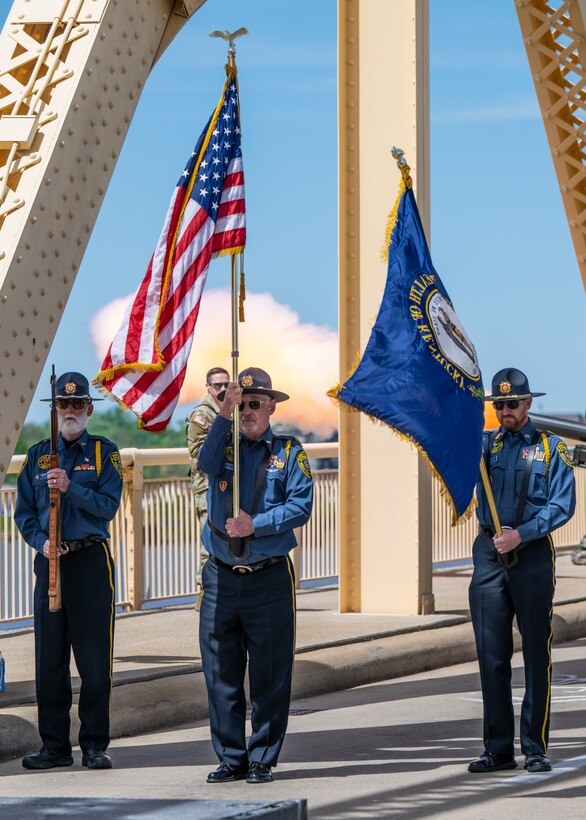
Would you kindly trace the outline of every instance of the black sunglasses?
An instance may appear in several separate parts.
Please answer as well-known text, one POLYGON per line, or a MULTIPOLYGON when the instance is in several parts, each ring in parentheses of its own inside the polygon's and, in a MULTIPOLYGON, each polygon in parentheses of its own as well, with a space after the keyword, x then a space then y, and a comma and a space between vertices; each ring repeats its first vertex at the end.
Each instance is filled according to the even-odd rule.
POLYGON ((227 389, 229 385, 229 381, 221 382, 209 383, 209 387, 210 386, 218 390, 223 389, 227 389))
POLYGON ((239 404, 239 409, 241 413, 247 404, 251 410, 259 410, 263 403, 266 403, 262 400, 254 399, 252 400, 244 401, 239 404))
POLYGON ((494 408, 498 411, 502 411, 506 405, 508 409, 514 410, 518 408, 522 400, 498 400, 493 402, 494 408))
POLYGON ((80 410, 84 408, 89 402, 88 400, 79 398, 57 398, 56 403, 58 408, 64 410, 70 405, 76 410, 80 410))

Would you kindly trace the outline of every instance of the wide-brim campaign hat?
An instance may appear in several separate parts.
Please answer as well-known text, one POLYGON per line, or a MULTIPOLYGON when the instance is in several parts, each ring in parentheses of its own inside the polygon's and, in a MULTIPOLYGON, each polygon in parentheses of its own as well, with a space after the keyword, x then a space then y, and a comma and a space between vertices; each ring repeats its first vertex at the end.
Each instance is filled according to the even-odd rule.
MULTIPOLYGON (((97 401, 104 400, 100 397, 93 397, 90 393, 89 381, 83 374, 76 372, 67 372, 58 377, 55 384, 55 389, 56 393, 55 398, 60 399, 84 399, 90 401, 97 401)), ((41 401, 49 402, 53 399, 41 399, 41 401)))
POLYGON ((521 371, 515 368, 504 368, 496 373, 492 380, 492 394, 484 397, 484 401, 513 400, 519 400, 546 395, 544 392, 532 392, 529 387, 527 376, 521 371))
MULTIPOLYGON (((244 394, 253 394, 268 395, 277 402, 281 402, 290 399, 289 395, 283 392, 273 389, 270 375, 265 371, 260 368, 255 367, 251 367, 242 371, 238 377, 238 382, 244 394)), ((223 401, 226 391, 224 390, 218 394, 219 401, 223 401)))

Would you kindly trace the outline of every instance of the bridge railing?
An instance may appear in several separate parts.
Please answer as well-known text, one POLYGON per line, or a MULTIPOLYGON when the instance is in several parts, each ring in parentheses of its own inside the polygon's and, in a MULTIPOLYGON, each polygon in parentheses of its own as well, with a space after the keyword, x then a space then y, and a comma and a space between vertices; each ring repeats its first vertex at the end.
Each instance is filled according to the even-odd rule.
MULTIPOLYGON (((120 509, 111 526, 111 544, 116 563, 117 604, 123 608, 138 609, 146 603, 177 601, 195 595, 200 541, 190 482, 187 476, 188 453, 186 448, 162 450, 130 449, 121 451, 124 480, 124 488, 120 509), (144 478, 145 467, 172 466, 176 475, 170 478, 144 478)), ((338 494, 338 469, 319 469, 313 471, 315 483, 315 502, 311 520, 297 533, 300 549, 293 551, 297 582, 337 580, 339 555, 338 494)), ((16 487, 4 486, 0 493, 0 622, 18 622, 33 616, 32 590, 33 586, 32 551, 24 542, 14 522, 13 512, 16 501, 16 487)), ((433 563, 449 563, 469 559, 476 530, 475 518, 452 528, 449 509, 439 494, 437 482, 433 482, 432 514, 433 518, 433 563)), ((576 473, 578 500, 576 515, 567 525, 556 532, 554 538, 557 548, 577 546, 586 531, 586 469, 577 468, 576 473)), ((338 444, 305 444, 310 459, 337 458, 338 444)), ((18 473, 25 456, 14 456, 8 473, 18 473)))

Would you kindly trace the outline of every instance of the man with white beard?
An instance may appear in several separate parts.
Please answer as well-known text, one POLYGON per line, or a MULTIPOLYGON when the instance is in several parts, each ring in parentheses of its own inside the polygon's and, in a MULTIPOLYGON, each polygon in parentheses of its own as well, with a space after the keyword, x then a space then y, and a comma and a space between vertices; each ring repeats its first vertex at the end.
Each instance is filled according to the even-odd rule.
POLYGON ((113 764, 106 752, 109 742, 109 708, 111 691, 115 603, 114 566, 108 543, 108 527, 119 506, 122 489, 121 459, 116 445, 104 437, 90 435, 85 428, 94 408, 88 381, 81 373, 67 372, 56 381, 56 399, 59 429, 59 467, 50 468, 50 440, 46 439, 30 448, 17 481, 18 494, 14 518, 25 541, 35 550, 34 569, 36 578, 34 600, 36 687, 39 732, 42 740, 41 751, 23 757, 24 768, 38 770, 73 764, 70 736, 70 712, 72 701, 70 658, 72 648, 81 681, 79 700, 79 742, 82 752, 82 764, 89 769, 109 769, 113 764), (59 547, 62 608, 55 612, 49 611, 49 489, 58 489, 61 494, 61 543, 59 547))

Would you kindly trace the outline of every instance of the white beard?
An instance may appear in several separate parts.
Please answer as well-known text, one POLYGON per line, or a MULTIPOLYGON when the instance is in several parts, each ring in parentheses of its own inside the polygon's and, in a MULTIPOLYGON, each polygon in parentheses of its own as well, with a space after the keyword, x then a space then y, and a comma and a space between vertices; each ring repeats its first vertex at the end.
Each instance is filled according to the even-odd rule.
POLYGON ((88 418, 87 411, 74 417, 72 416, 59 420, 59 429, 64 438, 71 440, 80 436, 83 432, 87 423, 88 418))

